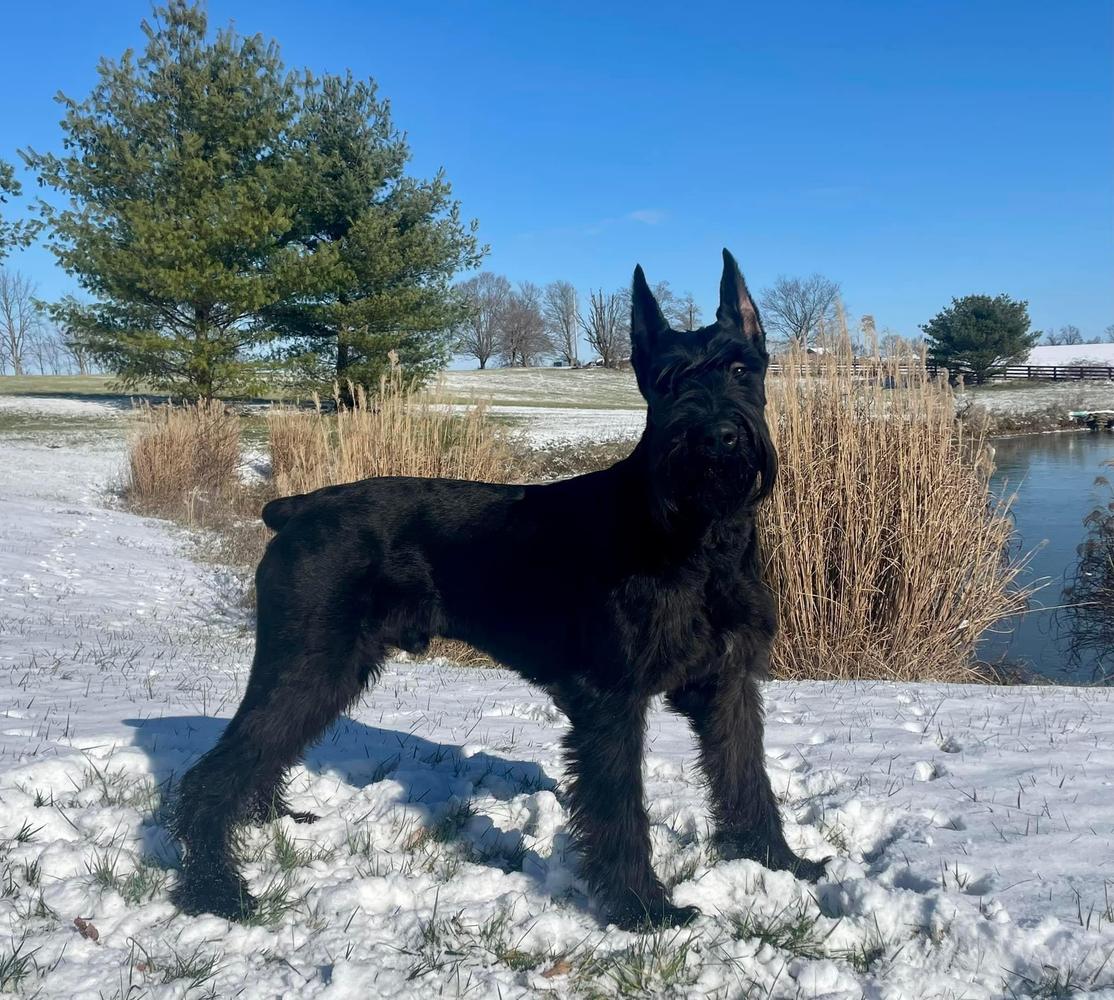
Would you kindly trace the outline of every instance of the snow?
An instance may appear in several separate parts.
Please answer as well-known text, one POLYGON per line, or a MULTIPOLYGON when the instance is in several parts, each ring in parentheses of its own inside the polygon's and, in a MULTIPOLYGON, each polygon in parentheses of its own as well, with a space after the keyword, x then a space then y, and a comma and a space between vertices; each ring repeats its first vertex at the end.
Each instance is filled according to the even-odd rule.
POLYGON ((1085 363, 1114 366, 1114 343, 1103 343, 1101 344, 1073 345, 1039 345, 1031 350, 1026 361, 1027 365, 1070 365, 1074 363, 1085 363))
POLYGON ((0 413, 45 414, 64 419, 87 418, 107 418, 118 416, 131 408, 131 400, 123 400, 118 397, 94 398, 62 398, 25 395, 0 395, 0 413))
POLYGON ((565 720, 544 696, 507 672, 399 662, 295 769, 291 804, 322 816, 313 827, 282 821, 244 837, 252 888, 286 900, 270 922, 250 926, 179 915, 167 899, 176 856, 158 802, 169 781, 213 743, 243 688, 251 652, 249 624, 222 573, 189 561, 187 534, 118 509, 108 491, 122 461, 122 427, 92 437, 69 433, 0 442, 0 670, 8 681, 0 694, 0 978, 11 953, 29 957, 21 994, 60 998, 227 996, 269 998, 612 996, 898 998, 1071 995, 1065 981, 1114 995, 1114 691, 1090 688, 804 683, 768 684, 768 763, 794 847, 812 857, 835 855, 827 879, 813 887, 750 862, 715 863, 707 851, 707 812, 689 735, 680 720, 658 707, 649 725, 646 779, 657 870, 676 882, 675 900, 705 911, 693 927, 642 937, 602 927, 583 894, 568 841, 559 746, 565 720), (97 928, 81 935, 75 917, 97 928))
POLYGON ((1048 413, 1065 418, 1070 411, 1114 408, 1114 384, 1103 380, 1059 382, 1020 380, 1011 380, 967 389, 959 395, 958 402, 962 405, 968 401, 979 404, 992 414, 1020 416, 1048 413))
POLYGON ((494 415, 513 419, 517 430, 532 447, 541 448, 609 440, 635 440, 641 435, 646 423, 646 410, 621 409, 605 410, 578 408, 547 408, 527 406, 495 405, 488 409, 494 415))

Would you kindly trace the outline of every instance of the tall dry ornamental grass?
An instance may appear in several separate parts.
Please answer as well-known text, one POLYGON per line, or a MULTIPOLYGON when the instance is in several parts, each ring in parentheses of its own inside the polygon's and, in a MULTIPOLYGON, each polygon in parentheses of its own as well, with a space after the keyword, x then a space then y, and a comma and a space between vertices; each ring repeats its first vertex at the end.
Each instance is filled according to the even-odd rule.
POLYGON ((278 496, 305 493, 324 486, 376 476, 440 477, 498 482, 513 478, 514 456, 505 436, 491 420, 483 403, 462 412, 450 404, 448 393, 438 390, 421 395, 411 392, 397 366, 382 378, 377 392, 369 395, 361 387, 350 387, 355 405, 347 406, 338 400, 335 413, 325 413, 319 405, 311 411, 277 407, 268 414, 273 483, 278 496))
POLYGON ((239 476, 241 423, 239 416, 216 400, 203 400, 194 404, 156 406, 144 403, 139 410, 137 426, 130 439, 124 492, 130 502, 141 508, 183 519, 190 523, 206 523, 208 513, 225 507, 230 503, 240 486, 239 476))
POLYGON ((953 394, 945 379, 929 380, 916 358, 881 363, 873 376, 853 373, 849 349, 831 355, 789 358, 785 374, 768 376, 769 420, 782 463, 777 487, 762 511, 770 583, 778 599, 782 629, 774 653, 774 672, 781 677, 975 680, 971 659, 978 636, 989 626, 1025 609, 1027 597, 1015 585, 1022 565, 1005 560, 1013 528, 1006 505, 995 502, 989 488, 990 458, 982 433, 956 421, 953 394))

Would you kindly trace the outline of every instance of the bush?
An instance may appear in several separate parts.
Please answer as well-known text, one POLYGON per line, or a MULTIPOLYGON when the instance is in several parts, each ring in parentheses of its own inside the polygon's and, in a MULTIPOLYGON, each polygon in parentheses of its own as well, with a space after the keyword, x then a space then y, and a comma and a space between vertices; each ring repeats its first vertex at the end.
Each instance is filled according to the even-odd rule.
POLYGON ((849 352, 809 359, 801 377, 768 378, 769 418, 781 461, 777 487, 762 511, 769 582, 779 602, 781 630, 774 652, 774 671, 779 677, 978 680, 971 663, 976 641, 987 627, 1024 609, 1028 596, 1014 585, 1020 566, 1005 559, 1013 528, 1006 506, 993 501, 988 480, 992 466, 982 433, 956 420, 953 393, 944 380, 930 380, 916 358, 883 362, 877 377, 852 377, 849 352))
POLYGON ((144 403, 139 411, 139 425, 129 441, 125 496, 137 507, 187 521, 192 524, 204 524, 211 520, 212 512, 224 507, 240 488, 240 417, 219 401, 209 400, 177 407, 171 404, 157 407, 144 403))
POLYGON ((513 477, 513 452, 504 432, 488 417, 486 404, 479 404, 462 413, 450 403, 448 394, 440 390, 420 395, 412 392, 397 365, 381 379, 377 393, 369 395, 360 387, 348 387, 355 404, 346 407, 337 392, 336 412, 327 414, 320 405, 311 411, 277 407, 268 414, 273 481, 277 496, 306 493, 324 486, 376 476, 418 476, 504 482, 513 477))

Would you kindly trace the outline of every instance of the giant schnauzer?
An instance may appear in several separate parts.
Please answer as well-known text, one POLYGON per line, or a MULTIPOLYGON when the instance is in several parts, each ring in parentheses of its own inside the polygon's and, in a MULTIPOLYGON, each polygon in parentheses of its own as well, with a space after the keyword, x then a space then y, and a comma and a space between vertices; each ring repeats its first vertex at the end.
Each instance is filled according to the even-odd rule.
POLYGON ((420 654, 434 635, 464 640, 548 692, 572 724, 565 737, 570 818, 582 855, 582 873, 608 917, 627 928, 688 923, 699 911, 675 906, 653 870, 641 771, 648 704, 657 693, 688 719, 698 739, 720 857, 750 859, 815 880, 825 864, 795 856, 784 838, 778 808, 764 765, 760 687, 776 627, 775 605, 764 583, 755 508, 774 486, 776 457, 764 417, 767 354, 760 316, 733 258, 726 250, 716 322, 690 333, 671 330, 639 267, 633 275, 631 334, 633 368, 649 409, 645 431, 630 456, 605 470, 546 485, 515 486, 435 479, 375 478, 269 502, 263 521, 276 532, 257 571, 258 618, 256 651, 243 701, 217 744, 182 778, 174 823, 185 848, 185 867, 175 898, 184 910, 236 917, 250 911, 252 900, 237 870, 232 835, 236 823, 290 813, 281 795, 285 772, 377 676, 392 646, 420 654))

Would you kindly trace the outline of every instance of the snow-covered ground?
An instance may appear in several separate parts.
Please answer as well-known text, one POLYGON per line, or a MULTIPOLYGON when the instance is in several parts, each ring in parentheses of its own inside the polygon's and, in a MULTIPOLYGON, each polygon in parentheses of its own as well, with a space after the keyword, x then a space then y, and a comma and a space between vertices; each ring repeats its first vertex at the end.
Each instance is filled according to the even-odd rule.
POLYGON ((542 406, 572 405, 582 407, 637 409, 643 405, 632 370, 615 370, 599 368, 572 369, 568 368, 539 367, 535 368, 496 368, 484 370, 450 371, 443 373, 442 380, 448 391, 460 397, 476 397, 494 399, 497 403, 542 406))
POLYGON ((546 408, 529 406, 493 405, 489 411, 494 415, 511 419, 520 433, 532 447, 539 448, 607 440, 638 439, 646 424, 646 409, 615 409, 605 410, 581 408, 546 408))
POLYGON ((1090 381, 1056 382, 1017 380, 1006 383, 993 383, 987 386, 972 387, 959 395, 960 406, 967 400, 985 407, 991 415, 1019 416, 1051 413, 1066 417, 1069 412, 1076 410, 1114 409, 1114 383, 1100 380, 1090 381))
POLYGON ((0 993, 55 998, 558 996, 810 997, 857 998, 1068 996, 1083 988, 1114 997, 1114 694, 1099 689, 807 683, 768 685, 768 761, 794 846, 812 857, 835 854, 827 879, 815 887, 749 862, 716 863, 707 851, 707 814, 689 735, 680 720, 659 709, 651 718, 646 776, 657 866, 681 902, 699 905, 706 915, 690 928, 642 937, 601 927, 581 890, 566 833, 558 744, 565 721, 544 697, 508 673, 397 662, 292 776, 293 805, 322 815, 313 827, 284 820, 246 835, 249 881, 270 906, 252 927, 178 915, 167 899, 177 854, 162 824, 161 800, 170 781, 214 741, 243 687, 251 651, 248 622, 223 574, 188 561, 183 533, 117 509, 107 492, 123 458, 119 429, 89 435, 66 431, 0 441, 0 675, 8 679, 0 694, 0 993))
POLYGON ((1073 345, 1039 345, 1031 350, 1026 361, 1028 365, 1071 365, 1075 363, 1088 363, 1096 365, 1114 365, 1114 343, 1105 343, 1101 344, 1073 345))

